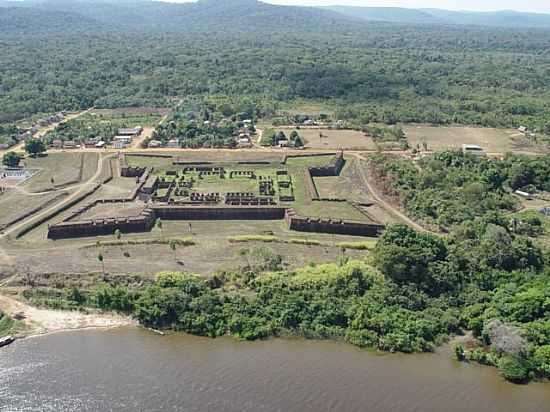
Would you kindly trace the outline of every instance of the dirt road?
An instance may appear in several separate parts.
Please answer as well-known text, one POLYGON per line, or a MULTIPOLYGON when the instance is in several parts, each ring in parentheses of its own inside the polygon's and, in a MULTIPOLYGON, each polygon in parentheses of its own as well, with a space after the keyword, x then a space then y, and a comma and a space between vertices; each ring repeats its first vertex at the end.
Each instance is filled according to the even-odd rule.
MULTIPOLYGON (((37 138, 41 138, 45 136, 49 132, 53 130, 61 123, 71 120, 75 119, 86 113, 90 112, 93 108, 86 109, 88 110, 67 115, 62 121, 54 123, 39 129, 37 133, 32 137, 37 138)), ((0 156, 8 152, 13 152, 11 151, 19 152, 24 151, 25 147, 25 142, 22 141, 13 146, 9 148, 4 150, 0 150, 0 156)))
POLYGON ((24 226, 31 222, 33 222, 50 213, 54 210, 66 204, 83 193, 86 187, 92 184, 96 184, 103 171, 105 162, 109 162, 112 156, 98 156, 98 163, 96 173, 88 180, 72 187, 78 189, 60 202, 33 215, 27 219, 25 219, 5 230, 5 232, 0 235, 0 239, 7 236, 17 231, 24 226))
MULTIPOLYGON (((426 232, 429 231, 411 219, 406 215, 396 208, 384 200, 382 196, 371 183, 367 176, 365 171, 363 167, 359 167, 360 174, 365 185, 374 199, 385 209, 392 214, 397 217, 404 222, 418 231, 426 232)), ((357 158, 359 162, 368 160, 365 157, 358 153, 350 153, 357 158)))

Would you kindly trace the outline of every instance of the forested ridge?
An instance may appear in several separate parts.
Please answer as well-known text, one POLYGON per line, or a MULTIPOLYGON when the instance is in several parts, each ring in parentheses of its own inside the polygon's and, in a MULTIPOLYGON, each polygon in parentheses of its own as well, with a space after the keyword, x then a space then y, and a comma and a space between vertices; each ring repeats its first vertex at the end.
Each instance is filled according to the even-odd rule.
MULTIPOLYGON (((335 109, 338 117, 364 124, 371 122, 425 122, 437 124, 457 123, 499 127, 525 125, 542 130, 550 121, 549 95, 550 85, 550 30, 428 25, 423 26, 369 22, 365 23, 350 22, 301 8, 279 7, 244 1, 217 6, 215 14, 209 1, 191 5, 198 10, 188 24, 162 25, 132 24, 141 14, 121 20, 119 25, 102 21, 113 5, 105 3, 93 14, 93 3, 75 4, 62 13, 33 8, 17 8, 17 12, 37 17, 19 29, 9 26, 25 20, 11 17, 2 9, 0 29, 0 123, 10 123, 37 113, 68 109, 149 105, 170 106, 177 98, 192 95, 224 98, 235 102, 252 101, 260 116, 297 100, 319 102, 335 109), (70 23, 77 15, 84 20, 75 25, 70 23), (55 25, 47 22, 54 14, 57 18, 55 25), (78 14, 79 7, 89 12, 78 14)), ((123 4, 116 9, 121 14, 130 7, 123 4)), ((169 17, 156 13, 159 22, 169 17)))

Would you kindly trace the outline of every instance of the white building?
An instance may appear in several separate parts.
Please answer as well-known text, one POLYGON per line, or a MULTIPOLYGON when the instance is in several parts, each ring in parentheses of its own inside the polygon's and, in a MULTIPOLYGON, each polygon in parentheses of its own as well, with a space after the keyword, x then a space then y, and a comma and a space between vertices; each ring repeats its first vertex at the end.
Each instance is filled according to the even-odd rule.
POLYGON ((162 146, 162 142, 158 140, 151 140, 150 142, 149 140, 148 147, 151 148, 158 148, 162 146))
POLYGON ((166 147, 171 148, 178 148, 180 147, 179 140, 177 139, 172 139, 167 142, 166 147))
POLYGON ((132 143, 133 137, 133 136, 120 135, 115 137, 113 140, 113 147, 117 149, 122 149, 127 147, 132 143))

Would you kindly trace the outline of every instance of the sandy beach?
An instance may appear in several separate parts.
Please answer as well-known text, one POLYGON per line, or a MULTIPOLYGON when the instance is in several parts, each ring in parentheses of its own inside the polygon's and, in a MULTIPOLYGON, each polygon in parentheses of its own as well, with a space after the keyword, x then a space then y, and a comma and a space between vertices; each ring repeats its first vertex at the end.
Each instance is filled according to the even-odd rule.
POLYGON ((26 325, 26 329, 20 333, 20 337, 27 337, 63 331, 96 328, 108 328, 124 326, 135 326, 139 323, 131 318, 112 313, 86 313, 75 311, 63 311, 35 308, 11 297, 0 295, 0 310, 15 318, 19 319, 26 325))

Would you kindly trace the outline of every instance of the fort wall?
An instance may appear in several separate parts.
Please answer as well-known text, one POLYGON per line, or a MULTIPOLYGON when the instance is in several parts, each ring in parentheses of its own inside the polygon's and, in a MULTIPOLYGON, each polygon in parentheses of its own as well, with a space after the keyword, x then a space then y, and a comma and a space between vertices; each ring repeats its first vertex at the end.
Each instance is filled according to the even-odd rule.
POLYGON ((381 234, 385 227, 381 224, 332 219, 306 217, 298 216, 293 209, 287 209, 284 217, 289 229, 302 232, 324 233, 344 235, 355 236, 375 237, 381 234))

